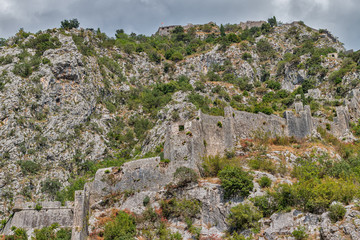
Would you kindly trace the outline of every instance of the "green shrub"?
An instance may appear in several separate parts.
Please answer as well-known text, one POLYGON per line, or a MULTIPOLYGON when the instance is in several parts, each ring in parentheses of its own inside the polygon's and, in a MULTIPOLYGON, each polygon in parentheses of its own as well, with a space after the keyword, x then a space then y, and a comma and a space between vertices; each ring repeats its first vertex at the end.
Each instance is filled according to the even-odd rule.
POLYGON ((267 82, 267 87, 274 90, 279 90, 281 89, 281 85, 280 83, 273 80, 271 80, 267 82))
POLYGON ((36 211, 40 211, 42 209, 42 205, 40 204, 36 204, 35 209, 36 211))
POLYGON ((47 58, 43 58, 42 61, 43 64, 46 64, 51 65, 51 61, 47 58))
POLYGON ((91 56, 95 54, 95 51, 93 47, 90 43, 86 43, 84 42, 84 38, 81 36, 79 36, 74 34, 73 33, 72 38, 80 53, 85 56, 91 56))
POLYGON ((277 169, 276 166, 271 160, 261 156, 256 156, 248 161, 248 164, 251 169, 264 171, 268 172, 272 174, 276 173, 277 169))
POLYGON ((159 161, 166 164, 170 163, 171 160, 169 159, 162 159, 159 161))
POLYGON ((250 61, 252 59, 252 55, 250 53, 246 52, 242 54, 242 59, 246 61, 250 61))
POLYGON ((28 240, 28 236, 25 229, 21 228, 12 227, 11 230, 15 233, 12 235, 5 236, 5 240, 28 240))
POLYGON ((191 183, 196 182, 197 182, 198 176, 198 174, 192 169, 185 167, 180 167, 178 168, 177 168, 174 174, 174 179, 177 187, 184 187, 191 183))
POLYGON ((109 222, 105 225, 104 236, 104 240, 133 240, 136 234, 136 226, 134 217, 133 217, 122 211, 120 211, 114 220, 109 222))
POLYGON ((256 48, 258 52, 259 53, 262 60, 265 60, 271 58, 275 55, 275 51, 272 47, 270 43, 265 39, 261 39, 257 42, 256 47, 256 48))
POLYGON ((43 193, 47 193, 51 196, 55 197, 57 192, 59 191, 62 185, 59 181, 58 179, 49 179, 49 178, 42 182, 41 186, 42 186, 41 190, 43 193))
POLYGON ((171 56, 170 60, 177 62, 183 60, 183 56, 180 52, 176 51, 177 52, 174 52, 171 56))
POLYGON ((11 55, 8 55, 0 57, 0 65, 5 65, 9 64, 13 62, 13 58, 15 58, 11 55))
POLYGON ((51 37, 51 35, 47 33, 45 34, 43 34, 37 35, 37 37, 30 40, 25 44, 26 47, 35 49, 36 50, 36 54, 39 56, 43 55, 44 52, 49 49, 53 49, 57 48, 61 46, 61 43, 57 37, 51 37))
POLYGON ((329 209, 329 215, 328 215, 332 222, 336 222, 342 220, 344 217, 346 213, 346 209, 345 208, 342 204, 338 203, 334 204, 332 204, 329 209))
POLYGON ((270 187, 272 182, 270 178, 266 176, 264 176, 260 178, 259 183, 259 184, 261 188, 270 187))
POLYGON ((195 200, 179 199, 173 198, 169 200, 162 200, 160 204, 164 217, 169 218, 181 218, 182 220, 195 218, 200 212, 201 210, 201 204, 199 201, 195 200))
POLYGON ((218 155, 214 156, 209 156, 204 158, 202 166, 204 171, 204 175, 207 177, 215 177, 217 176, 219 171, 220 171, 224 168, 225 162, 226 160, 218 155))
POLYGON ((20 166, 21 170, 24 175, 29 175, 36 174, 40 171, 41 167, 41 165, 32 161, 28 160, 24 161, 19 161, 18 163, 20 166))
POLYGON ((59 224, 55 223, 48 227, 45 227, 41 229, 35 229, 34 232, 34 240, 70 240, 71 238, 71 229, 69 228, 63 228, 57 229, 59 228, 59 224))
POLYGON ((13 72, 14 74, 25 78, 25 77, 29 77, 32 73, 32 69, 30 64, 28 63, 17 63, 14 67, 13 72))
POLYGON ((219 155, 203 157, 202 170, 201 174, 206 177, 217 177, 219 172, 224 168, 227 166, 237 166, 239 165, 239 161, 235 158, 233 153, 232 151, 230 152, 226 152, 226 157, 222 157, 219 155))
POLYGON ((297 227, 297 229, 292 232, 292 236, 295 237, 296 240, 303 240, 307 238, 309 236, 306 234, 305 227, 301 226, 302 227, 297 227))
POLYGON ((230 229, 231 232, 238 232, 249 229, 253 228, 257 228, 260 226, 259 225, 258 221, 262 218, 262 214, 252 205, 247 203, 243 204, 240 204, 232 208, 231 207, 230 213, 227 219, 230 229))
POLYGON ((268 217, 272 215, 275 210, 274 211, 274 206, 271 204, 273 204, 270 197, 267 195, 263 195, 265 196, 256 196, 256 197, 252 199, 252 201, 254 204, 261 212, 264 217, 268 217))
POLYGON ((224 169, 220 171, 218 175, 221 180, 221 186, 223 187, 224 191, 224 198, 228 199, 229 198, 238 196, 242 197, 246 197, 249 195, 253 188, 253 177, 248 174, 248 173, 243 171, 241 168, 237 167, 226 166, 224 169))
POLYGON ((150 198, 151 197, 147 196, 143 199, 143 206, 147 206, 150 202, 150 198))
MULTIPOLYGON (((66 201, 74 201, 75 193, 75 191, 79 190, 83 190, 86 182, 87 181, 83 178, 77 178, 79 179, 74 179, 70 180, 70 185, 61 190, 56 193, 56 200, 62 202, 63 205, 66 201)), ((104 164, 103 167, 109 167, 104 164)))
POLYGON ((68 30, 70 29, 77 28, 81 25, 80 24, 79 21, 75 18, 70 20, 65 20, 61 21, 61 28, 68 30))

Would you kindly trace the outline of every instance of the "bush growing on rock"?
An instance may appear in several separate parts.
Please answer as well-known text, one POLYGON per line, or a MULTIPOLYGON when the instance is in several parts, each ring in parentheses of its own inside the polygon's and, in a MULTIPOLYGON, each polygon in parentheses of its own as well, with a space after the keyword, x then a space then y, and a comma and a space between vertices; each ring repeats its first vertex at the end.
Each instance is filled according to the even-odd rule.
POLYGON ((265 195, 266 196, 256 196, 256 197, 252 199, 252 201, 257 208, 258 206, 258 208, 261 212, 264 217, 269 217, 274 211, 275 206, 273 206, 273 203, 269 197, 265 195))
POLYGON ((28 160, 24 161, 19 161, 18 163, 20 166, 22 173, 25 175, 35 174, 39 172, 41 168, 41 165, 32 161, 28 160))
POLYGON ((147 206, 150 202, 150 198, 151 197, 147 196, 143 199, 143 206, 147 206))
POLYGON ((224 169, 220 171, 218 175, 221 180, 221 186, 223 187, 224 191, 224 198, 228 199, 232 197, 236 197, 238 196, 242 197, 246 197, 249 195, 253 188, 253 181, 252 183, 253 178, 249 173, 245 172, 240 168, 238 167, 234 167, 228 166, 224 168, 224 169))
POLYGON ((61 184, 58 179, 49 179, 49 178, 42 182, 41 187, 42 185, 41 191, 48 194, 53 197, 57 195, 55 194, 60 190, 61 186, 61 184))
POLYGON ((192 169, 185 167, 180 167, 178 168, 177 168, 174 174, 174 178, 176 186, 179 187, 184 187, 191 183, 196 182, 198 178, 198 174, 192 169))
POLYGON ((258 52, 263 60, 265 60, 269 58, 271 58, 275 55, 275 51, 269 42, 265 39, 261 39, 257 42, 256 47, 258 52))
POLYGON ((240 204, 232 208, 231 207, 230 213, 227 218, 231 232, 239 232, 248 229, 254 228, 258 228, 259 226, 258 220, 262 219, 262 215, 252 204, 246 203, 242 204, 240 204))
POLYGON ((336 204, 332 204, 329 209, 329 215, 328 215, 332 222, 336 222, 342 220, 344 217, 346 213, 346 209, 345 208, 342 204, 338 203, 334 203, 336 204))
POLYGON ((34 240, 70 240, 71 238, 71 229, 63 228, 57 229, 59 228, 59 224, 55 223, 48 227, 45 227, 41 229, 35 229, 34 234, 35 235, 34 240))
POLYGON ((195 218, 200 212, 201 210, 201 204, 202 203, 197 200, 193 199, 195 200, 179 199, 173 198, 169 200, 162 200, 160 204, 164 217, 169 218, 181 218, 182 220, 195 218))
POLYGON ((135 218, 122 211, 120 211, 114 220, 109 222, 105 225, 104 236, 104 240, 131 240, 135 239, 136 229, 135 218))
POLYGON ((43 55, 44 52, 49 49, 53 49, 57 48, 61 46, 61 43, 57 37, 51 37, 51 35, 46 33, 47 34, 41 34, 37 36, 38 37, 32 39, 25 45, 26 47, 36 49, 36 54, 39 56, 43 55))
POLYGON ((12 235, 5 236, 5 240, 28 240, 28 236, 26 230, 22 228, 20 228, 12 227, 11 230, 15 233, 12 235))
POLYGON ((292 233, 292 234, 295 238, 297 240, 303 240, 307 238, 309 236, 306 234, 305 227, 297 227, 297 229, 295 229, 292 233))
POLYGON ((259 184, 261 188, 270 187, 272 182, 270 178, 266 176, 264 176, 260 178, 259 183, 259 184))

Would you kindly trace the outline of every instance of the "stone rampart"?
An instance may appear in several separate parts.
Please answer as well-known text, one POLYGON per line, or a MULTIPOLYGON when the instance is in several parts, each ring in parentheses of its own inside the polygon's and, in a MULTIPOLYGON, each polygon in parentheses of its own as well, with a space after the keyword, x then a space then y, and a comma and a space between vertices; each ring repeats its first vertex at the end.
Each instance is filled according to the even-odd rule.
POLYGON ((72 240, 85 240, 87 237, 87 218, 89 206, 88 205, 89 197, 87 192, 83 191, 77 191, 75 195, 75 202, 66 202, 65 206, 61 206, 61 202, 56 201, 50 202, 42 202, 38 203, 30 202, 25 202, 23 196, 18 196, 15 198, 15 202, 13 210, 13 215, 9 220, 1 233, 7 235, 12 233, 11 227, 21 228, 25 229, 30 237, 35 229, 39 229, 50 226, 55 223, 59 224, 59 227, 64 228, 72 228, 72 240))
POLYGON ((88 234, 88 227, 87 222, 89 211, 89 194, 90 193, 85 190, 76 191, 75 193, 74 212, 72 228, 72 235, 71 239, 74 240, 84 240, 87 238, 88 234))
POLYGON ((31 202, 26 202, 19 200, 19 196, 15 201, 14 212, 13 216, 10 219, 3 230, 3 234, 7 235, 12 233, 11 228, 14 226, 18 228, 24 228, 30 236, 35 229, 39 229, 50 226, 51 224, 58 223, 60 227, 65 228, 71 228, 73 224, 73 219, 74 215, 73 210, 73 204, 69 203, 62 207, 60 202, 43 202, 38 204, 31 202))
POLYGON ((299 139, 311 136, 318 126, 326 128, 326 123, 330 125, 330 132, 338 138, 342 139, 345 135, 349 135, 349 115, 347 107, 337 107, 337 117, 335 117, 333 122, 322 120, 312 118, 310 107, 308 106, 303 107, 302 103, 295 103, 295 112, 291 111, 286 111, 283 118, 275 115, 268 115, 261 113, 256 114, 242 111, 237 111, 229 107, 225 108, 225 117, 217 116, 212 116, 199 112, 198 117, 194 120, 185 123, 181 122, 171 124, 168 128, 164 149, 164 156, 172 161, 180 162, 183 161, 189 161, 189 166, 195 169, 201 162, 201 158, 204 156, 222 154, 227 150, 231 150, 239 139, 252 138, 258 133, 265 133, 272 137, 281 136, 287 136, 294 137, 299 139))
POLYGON ((288 136, 292 136, 298 138, 304 138, 311 135, 312 131, 314 128, 313 122, 312 120, 310 107, 308 106, 303 107, 302 103, 296 103, 295 106, 295 114, 291 111, 285 111, 284 116, 286 120, 286 122, 288 130, 288 136))

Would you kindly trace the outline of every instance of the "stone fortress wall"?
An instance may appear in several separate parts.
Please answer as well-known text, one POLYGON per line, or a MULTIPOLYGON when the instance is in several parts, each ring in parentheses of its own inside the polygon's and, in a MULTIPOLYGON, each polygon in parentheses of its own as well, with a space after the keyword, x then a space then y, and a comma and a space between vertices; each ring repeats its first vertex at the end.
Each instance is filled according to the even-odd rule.
POLYGON ((253 138, 256 133, 267 133, 270 137, 281 136, 292 136, 299 139, 312 136, 316 134, 316 130, 319 126, 325 129, 330 127, 330 133, 340 139, 351 136, 349 129, 349 115, 348 108, 340 106, 336 108, 337 115, 332 122, 327 120, 314 118, 311 115, 310 106, 303 107, 302 103, 295 103, 295 112, 291 111, 284 111, 284 118, 274 115, 258 114, 234 110, 229 107, 225 109, 225 117, 211 116, 199 112, 198 116, 195 120, 184 123, 175 123, 169 126, 164 148, 164 157, 174 161, 181 161, 186 158, 191 162, 190 165, 194 167, 199 165, 203 156, 223 154, 227 149, 231 151, 239 139, 253 138))
MULTIPOLYGON (((202 156, 221 154, 227 149, 232 150, 239 139, 252 138, 257 133, 267 133, 271 136, 292 136, 296 138, 302 138, 311 136, 316 133, 317 126, 330 128, 330 132, 335 136, 340 138, 349 133, 349 112, 347 107, 336 107, 337 116, 333 122, 322 119, 312 118, 309 105, 304 107, 301 103, 295 103, 295 111, 286 111, 283 118, 275 115, 257 114, 234 110, 229 107, 225 109, 225 116, 212 116, 199 112, 197 117, 193 121, 173 123, 168 126, 164 148, 164 158, 171 159, 169 163, 161 162, 160 157, 141 159, 125 163, 121 168, 98 169, 93 182, 85 184, 85 190, 75 192, 75 203, 67 202, 65 206, 61 206, 60 202, 43 202, 41 210, 35 210, 35 203, 26 203, 22 197, 16 198, 13 215, 5 226, 3 233, 9 235, 12 226, 24 228, 31 234, 35 229, 45 227, 57 222, 62 227, 72 227, 72 240, 84 240, 87 236, 87 221, 90 211, 102 206, 105 197, 112 193, 131 189, 136 192, 147 191, 158 192, 175 179, 172 178, 178 168, 184 166, 199 171, 202 156)), ((354 97, 353 106, 357 106, 360 102, 354 97)))
POLYGON ((61 228, 72 228, 72 239, 76 240, 81 239, 86 239, 87 233, 87 220, 86 216, 88 213, 88 194, 85 190, 75 191, 75 202, 66 202, 65 206, 61 206, 61 202, 56 201, 52 202, 42 202, 37 204, 33 202, 26 202, 22 196, 17 196, 15 199, 15 203, 13 209, 13 214, 8 221, 1 233, 7 235, 12 233, 11 228, 14 226, 18 228, 24 228, 27 232, 29 236, 32 234, 35 229, 40 229, 44 227, 47 227, 57 222, 61 228))

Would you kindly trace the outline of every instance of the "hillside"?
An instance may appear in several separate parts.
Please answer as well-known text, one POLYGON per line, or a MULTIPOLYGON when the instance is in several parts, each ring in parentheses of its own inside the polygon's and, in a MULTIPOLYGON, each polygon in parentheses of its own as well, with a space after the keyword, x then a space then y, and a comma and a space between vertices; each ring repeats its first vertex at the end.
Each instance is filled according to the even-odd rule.
POLYGON ((0 215, 3 225, 11 218, 16 197, 22 195, 26 202, 61 201, 74 201, 74 191, 84 189, 85 184, 100 196, 90 198, 89 234, 91 239, 111 239, 111 222, 121 209, 135 214, 136 227, 131 233, 139 239, 217 239, 222 236, 231 239, 242 239, 240 235, 257 239, 293 239, 298 232, 312 239, 358 239, 358 230, 359 162, 357 138, 360 134, 359 108, 360 52, 347 52, 339 41, 326 30, 310 28, 302 22, 277 25, 273 18, 269 22, 217 25, 213 23, 201 25, 175 26, 165 33, 160 30, 152 36, 129 34, 120 29, 112 39, 98 29, 51 29, 34 34, 21 30, 0 47, 0 215), (327 216, 330 208, 344 209, 333 202, 344 204, 346 211, 345 219, 337 222, 327 216), (140 187, 125 181, 127 174, 138 169, 144 169, 139 178, 140 187), (150 161, 149 166, 140 160, 139 165, 133 160, 158 157, 150 161), (229 192, 224 184, 231 175, 237 176, 230 180, 229 192), (103 192, 96 184, 113 190, 103 192), (153 179, 145 174, 154 174, 160 179, 153 179), (156 173, 158 165, 166 169, 156 173))

